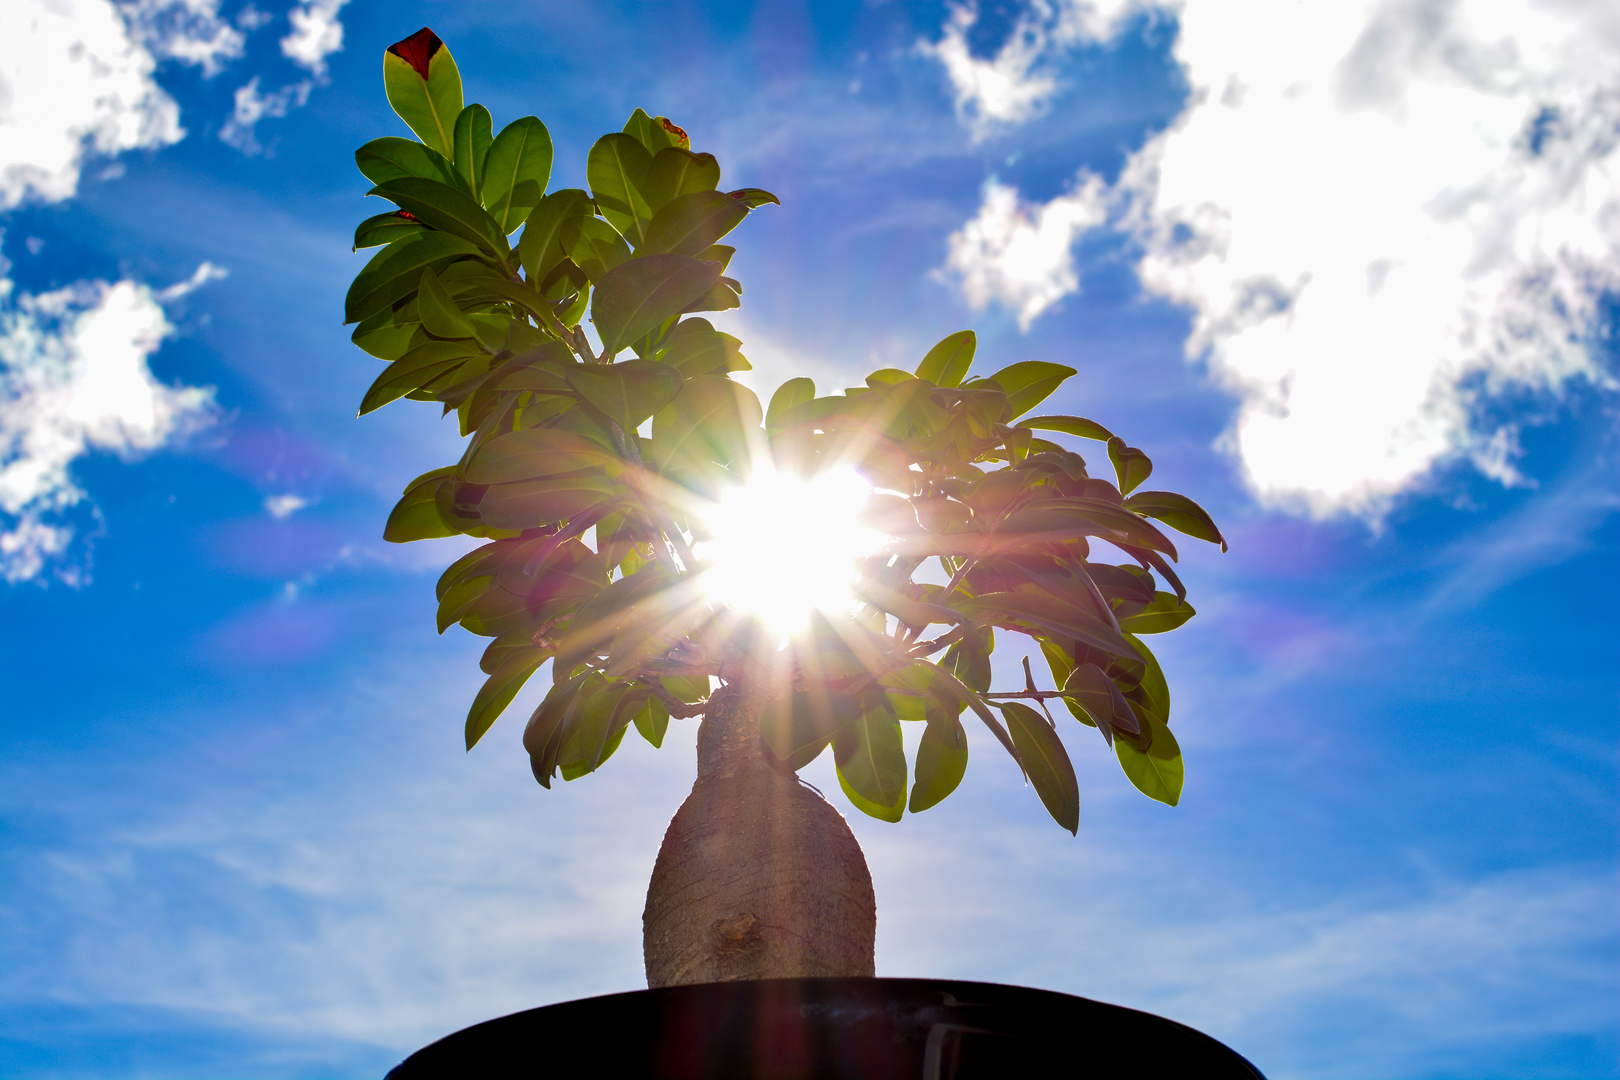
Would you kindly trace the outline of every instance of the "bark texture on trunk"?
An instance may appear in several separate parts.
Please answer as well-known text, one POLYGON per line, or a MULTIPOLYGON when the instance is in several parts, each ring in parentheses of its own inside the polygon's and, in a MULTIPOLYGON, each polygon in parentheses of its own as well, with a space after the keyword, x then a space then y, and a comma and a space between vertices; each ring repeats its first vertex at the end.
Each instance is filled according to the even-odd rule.
POLYGON ((713 696, 698 735, 698 775, 692 791, 671 821, 655 864, 644 911, 644 954, 649 987, 777 977, 874 975, 875 897, 865 858, 842 816, 827 801, 790 774, 779 773, 766 762, 759 740, 760 696, 745 679, 725 686, 713 696))

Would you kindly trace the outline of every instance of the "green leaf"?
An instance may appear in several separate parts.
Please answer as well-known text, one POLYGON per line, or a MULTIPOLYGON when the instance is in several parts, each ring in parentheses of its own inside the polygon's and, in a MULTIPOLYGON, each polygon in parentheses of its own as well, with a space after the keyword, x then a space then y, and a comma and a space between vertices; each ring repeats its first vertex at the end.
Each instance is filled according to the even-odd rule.
POLYGON ((555 770, 557 756, 569 732, 569 725, 579 699, 602 685, 602 677, 593 670, 555 683, 527 722, 523 736, 523 744, 531 758, 531 768, 538 782, 548 789, 555 770))
POLYGON ((461 78, 450 51, 430 29, 425 27, 409 37, 388 47, 384 59, 384 80, 387 97, 392 107, 424 144, 449 158, 453 153, 453 127, 463 105, 461 78))
POLYGON ((854 722, 860 714, 860 703, 855 694, 841 690, 812 689, 793 693, 773 700, 762 711, 759 723, 761 737, 771 754, 794 770, 802 768, 821 752, 840 729, 854 722))
POLYGON ((1094 421, 1082 417, 1063 415, 1052 415, 1028 418, 1018 422, 1017 427, 1044 430, 1050 430, 1083 438, 1106 442, 1114 438, 1113 434, 1107 429, 1094 421))
POLYGON ((441 338, 462 339, 476 337, 477 330, 473 323, 449 294, 431 268, 423 270, 418 292, 418 312, 421 323, 429 333, 441 338))
POLYGON ((1120 493, 1127 495, 1150 475, 1153 469, 1152 462, 1145 453, 1136 448, 1127 446, 1124 441, 1116 436, 1108 441, 1108 452, 1115 469, 1120 493))
POLYGON ((382 197, 394 202, 432 228, 473 242, 498 258, 504 258, 510 249, 504 233, 489 214, 470 195, 458 188, 423 178, 407 177, 393 180, 373 188, 366 194, 382 197))
POLYGON ((631 250, 622 236, 608 222, 593 216, 583 216, 571 220, 566 227, 563 242, 569 258, 582 269, 592 282, 601 282, 610 271, 631 258, 631 250))
POLYGON ((914 776, 908 810, 915 814, 936 805, 956 789, 964 775, 968 759, 968 747, 965 732, 956 716, 937 707, 929 711, 929 722, 917 746, 914 776))
POLYGON ((1040 361, 1022 361, 1004 368, 989 377, 1009 395, 1001 418, 1005 423, 1024 414, 1044 400, 1065 380, 1076 373, 1075 369, 1066 366, 1040 361))
POLYGON ((1147 645, 1134 635, 1127 633, 1127 638, 1141 657, 1145 665, 1145 671, 1137 689, 1140 694, 1146 698, 1149 708, 1162 720, 1167 722, 1171 714, 1171 695, 1163 672, 1156 658, 1147 645))
POLYGON ((1145 732, 1152 735, 1146 751, 1141 750, 1125 739, 1114 740, 1114 748, 1121 767, 1134 786, 1148 797, 1172 806, 1177 806, 1183 788, 1184 765, 1178 743, 1168 726, 1147 710, 1137 710, 1145 732))
POLYGON ((666 733, 669 721, 669 713, 662 701, 655 697, 650 697, 642 709, 635 714, 633 721, 639 734, 655 748, 659 748, 666 733))
POLYGON ((869 710, 855 722, 838 730, 833 739, 835 759, 840 786, 857 809, 880 820, 898 822, 904 814, 906 802, 907 771, 900 722, 886 706, 869 710))
POLYGON ((406 177, 426 178, 453 186, 464 186, 467 182, 444 154, 418 141, 392 136, 372 140, 355 151, 355 160, 359 171, 375 185, 406 177))
POLYGON ((419 477, 408 486, 403 497, 390 514, 383 535, 386 542, 401 543, 422 539, 455 535, 458 530, 445 522, 437 508, 437 491, 442 484, 453 479, 454 466, 431 471, 419 477))
POLYGON ((546 476, 558 476, 586 469, 598 469, 616 475, 624 464, 617 454, 598 443, 575 433, 551 427, 535 427, 495 436, 479 444, 463 467, 463 475, 470 484, 500 484, 546 476))
POLYGON ((682 320, 657 343, 654 359, 675 368, 688 377, 751 369, 751 365, 741 353, 741 342, 731 335, 716 331, 707 320, 700 318, 682 320))
POLYGON ((638 247, 645 241, 645 227, 654 215, 644 192, 652 158, 641 142, 632 136, 620 133, 605 135, 594 144, 587 158, 587 179, 596 202, 603 216, 638 247))
POLYGON ((1066 699, 1074 701, 1087 713, 1111 746, 1115 741, 1114 736, 1116 729, 1134 735, 1141 735, 1139 723, 1129 703, 1106 673, 1094 663, 1077 664, 1062 689, 1066 699))
POLYGON ((1148 605, 1136 613, 1119 621, 1122 629, 1135 634, 1163 633, 1179 627, 1196 614, 1192 606, 1172 593, 1159 591, 1148 605))
POLYGON ((484 185, 486 158, 492 143, 492 119, 487 109, 479 103, 465 107, 456 119, 453 136, 454 152, 454 166, 470 193, 476 198, 480 197, 484 185))
MULTIPOLYGON (((692 313, 729 310, 740 307, 740 294, 732 279, 721 277, 713 285, 697 298, 682 309, 682 313, 692 313)), ((709 265, 718 268, 720 264, 704 259, 709 265)))
POLYGON ((748 214, 748 208, 739 202, 717 191, 699 191, 677 196, 656 212, 647 228, 640 250, 645 253, 672 252, 696 257, 735 228, 748 214))
POLYGON ((611 270, 596 286, 591 301, 591 313, 606 356, 611 356, 668 319, 680 313, 718 281, 718 266, 714 263, 679 254, 657 254, 634 259, 611 270))
POLYGON ((689 148, 689 140, 684 130, 671 122, 665 117, 652 117, 640 108, 636 108, 621 131, 635 138, 649 153, 654 155, 668 148, 689 148))
POLYGON ((351 339, 355 345, 376 358, 390 361, 396 360, 408 350, 420 324, 413 314, 409 315, 391 307, 384 307, 381 311, 361 321, 352 333, 351 339))
POLYGON ((703 465, 712 462, 726 464, 747 458, 750 435, 761 425, 762 413, 758 400, 750 390, 722 376, 700 376, 686 380, 676 398, 654 416, 652 443, 654 459, 662 471, 672 466, 703 465))
POLYGON ((384 369, 363 397, 358 415, 364 415, 425 385, 471 360, 484 355, 471 342, 430 340, 414 348, 384 369))
POLYGON ((706 153, 694 154, 689 150, 671 146, 656 152, 652 158, 644 185, 645 194, 650 207, 655 213, 660 210, 672 199, 689 193, 716 190, 720 179, 721 170, 714 156, 706 153))
POLYGON ((546 126, 536 117, 526 115, 503 128, 489 149, 483 193, 484 202, 504 236, 515 231, 544 197, 553 162, 553 144, 546 126))
POLYGON ((992 676, 990 661, 990 636, 982 630, 976 628, 964 632, 963 637, 946 652, 943 665, 968 687, 981 693, 989 689, 992 676))
POLYGON ((400 211, 389 211, 364 220, 356 229, 352 251, 357 251, 365 248, 381 246, 403 237, 424 231, 426 227, 400 211))
POLYGON ((929 351, 916 369, 915 376, 929 381, 940 387, 954 388, 960 386, 970 367, 976 351, 976 333, 972 330, 963 330, 945 337, 929 351))
POLYGON ((478 253, 477 246, 459 237, 442 232, 428 231, 405 237, 391 243, 373 256, 352 283, 345 300, 345 323, 358 322, 380 312, 417 289, 423 267, 436 267, 453 259, 478 253))
POLYGON ((1043 804, 1054 819, 1074 835, 1078 829, 1079 797, 1077 781, 1072 765, 1060 738, 1045 718, 1033 709, 1018 702, 999 703, 1026 774, 1043 804))
POLYGON ((581 189, 563 189, 544 196, 529 214, 518 249, 519 258, 526 277, 531 284, 537 286, 566 256, 564 240, 572 223, 590 214, 590 196, 581 189))
POLYGON ((468 714, 465 726, 466 749, 471 750, 515 697, 533 673, 547 657, 545 650, 535 649, 530 654, 517 656, 507 661, 488 678, 476 696, 468 714))
POLYGON ((634 432, 643 422, 672 401, 681 390, 683 379, 679 371, 666 365, 644 360, 629 360, 608 365, 580 365, 565 372, 568 382, 588 402, 616 422, 624 433, 634 432))
POLYGON ((765 425, 768 432, 774 432, 782 428, 784 415, 790 410, 813 400, 815 396, 815 386, 812 379, 805 377, 800 377, 786 380, 773 394, 765 414, 765 425))
POLYGON ((1125 500, 1125 505, 1134 512, 1157 519, 1187 535, 1213 543, 1218 543, 1223 553, 1227 551, 1227 543, 1210 516, 1201 506, 1186 496, 1166 491, 1145 491, 1133 494, 1125 500))
POLYGON ((773 194, 763 189, 755 188, 743 188, 726 193, 732 198, 742 203, 751 210, 768 203, 780 205, 780 200, 773 194))
POLYGON ((1134 650, 1115 629, 1088 608, 1064 601, 1045 593, 1017 592, 994 592, 972 597, 951 596, 949 607, 982 621, 989 621, 1028 633, 1040 633, 1081 641, 1115 656, 1134 657, 1134 650))
POLYGON ((532 479, 491 485, 478 503, 478 518, 491 528, 520 530, 545 526, 571 518, 589 509, 620 490, 620 485, 604 475, 532 479))

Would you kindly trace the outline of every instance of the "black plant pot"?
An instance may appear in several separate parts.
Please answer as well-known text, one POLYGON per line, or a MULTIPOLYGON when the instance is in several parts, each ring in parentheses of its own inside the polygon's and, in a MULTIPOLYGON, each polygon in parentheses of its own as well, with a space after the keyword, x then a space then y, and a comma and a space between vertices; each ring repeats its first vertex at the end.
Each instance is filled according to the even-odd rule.
POLYGON ((561 1003, 514 1014, 464 1029, 414 1053, 388 1074, 388 1080, 521 1077, 794 1080, 970 1080, 1005 1077, 1172 1078, 1263 1080, 1261 1072, 1233 1050, 1194 1029, 1151 1014, 1055 992, 995 984, 921 979, 810 978, 732 982, 639 991, 561 1003))

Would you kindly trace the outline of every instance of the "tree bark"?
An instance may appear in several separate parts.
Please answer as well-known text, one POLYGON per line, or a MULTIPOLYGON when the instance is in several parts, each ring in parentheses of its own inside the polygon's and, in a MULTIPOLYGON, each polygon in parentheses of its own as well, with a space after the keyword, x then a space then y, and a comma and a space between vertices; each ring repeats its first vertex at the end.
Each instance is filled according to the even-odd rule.
POLYGON ((875 896, 865 859, 845 820, 827 801, 792 774, 771 767, 760 745, 758 719, 764 703, 753 679, 730 682, 714 694, 698 734, 698 775, 692 791, 672 819, 655 863, 644 914, 644 954, 649 987, 764 978, 808 976, 874 976, 875 896))

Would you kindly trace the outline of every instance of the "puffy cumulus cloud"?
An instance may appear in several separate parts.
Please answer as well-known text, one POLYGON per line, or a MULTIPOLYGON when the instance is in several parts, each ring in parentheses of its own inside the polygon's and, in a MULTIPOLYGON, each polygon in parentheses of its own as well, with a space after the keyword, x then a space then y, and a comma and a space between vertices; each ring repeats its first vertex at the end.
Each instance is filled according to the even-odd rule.
POLYGON ((1374 517, 1443 461, 1466 457, 1499 481, 1517 482, 1515 429, 1479 424, 1485 399, 1515 387, 1555 392, 1573 379, 1611 380, 1587 349, 1599 302, 1620 287, 1620 9, 1605 0, 1369 0, 1323 5, 1264 0, 1237 6, 1185 0, 1175 52, 1190 84, 1189 103, 1175 124, 1136 152, 1114 189, 1118 224, 1134 231, 1144 250, 1138 273, 1146 289, 1186 306, 1194 316, 1188 354, 1202 357, 1243 402, 1229 439, 1262 500, 1320 515, 1347 511, 1374 517))
POLYGON ((343 27, 337 16, 348 0, 306 0, 289 11, 292 32, 280 40, 282 54, 318 77, 324 79, 327 73, 326 57, 343 47, 343 27))
POLYGON ((1084 176, 1074 190, 1047 203, 1032 206, 1020 201, 1016 189, 992 180, 986 185, 980 213, 949 238, 946 273, 955 277, 965 298, 976 311, 996 302, 1015 311, 1021 328, 1027 330, 1033 320, 1063 297, 1080 288, 1071 250, 1076 235, 1105 221, 1109 215, 1108 198, 1100 178, 1084 176))
POLYGON ((128 149, 168 145, 183 137, 175 103, 151 79, 157 61, 114 6, 106 0, 9 0, 0 7, 0 210, 12 208, 29 195, 51 201, 70 197, 75 191, 86 152, 113 155, 128 149))
POLYGON ((940 41, 918 43, 919 52, 936 58, 943 66, 954 91, 958 114, 971 126, 977 139, 985 137, 999 125, 1021 123, 1041 113, 1060 86, 1056 64, 1065 51, 1082 42, 1103 40, 1111 36, 1124 17, 1140 5, 1136 0, 1070 0, 1054 4, 1045 0, 1035 0, 1020 15, 993 57, 974 56, 967 36, 980 18, 973 3, 952 4, 940 41))
MULTIPOLYGON (((173 330, 161 306, 223 273, 205 262, 191 280, 157 293, 133 282, 91 283, 35 295, 20 295, 0 309, 0 576, 12 584, 39 576, 50 563, 65 557, 74 531, 66 513, 86 497, 69 472, 73 461, 94 450, 130 457, 156 449, 209 422, 213 412, 213 388, 163 386, 153 376, 146 361, 173 330)), ((69 564, 60 574, 72 583, 79 571, 69 564)))

